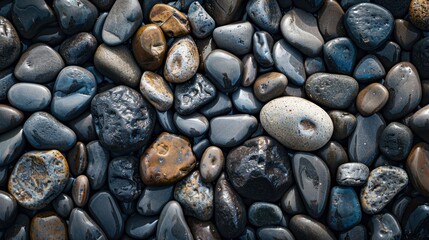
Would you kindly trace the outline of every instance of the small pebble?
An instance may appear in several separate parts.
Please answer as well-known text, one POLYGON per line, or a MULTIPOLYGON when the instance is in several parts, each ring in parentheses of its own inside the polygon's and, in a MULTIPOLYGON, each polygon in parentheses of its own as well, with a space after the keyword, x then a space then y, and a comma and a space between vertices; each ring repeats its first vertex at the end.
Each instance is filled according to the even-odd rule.
POLYGON ((367 180, 370 172, 368 167, 364 164, 360 163, 345 163, 341 165, 340 165, 337 170, 336 180, 339 185, 346 186, 360 186, 364 184, 367 180))
POLYGON ((399 161, 406 159, 412 147, 413 141, 413 134, 411 130, 407 126, 397 122, 391 122, 383 131, 380 137, 380 145, 379 143, 380 152, 390 160, 399 161))
POLYGON ((155 216, 160 214, 163 208, 169 201, 173 199, 173 193, 174 185, 167 186, 157 187, 147 186, 143 191, 137 204, 137 210, 141 215, 146 216, 155 216))
POLYGON ((199 113, 195 113, 188 115, 185 116, 175 113, 173 118, 176 126, 179 131, 183 134, 189 137, 198 137, 203 135, 208 131, 209 127, 209 122, 205 116, 199 113))
POLYGON ((106 180, 107 176, 107 171, 110 158, 110 155, 108 150, 102 147, 99 141, 92 141, 86 145, 88 159, 88 163, 85 174, 89 178, 90 185, 93 190, 97 190, 101 188, 104 184, 106 180))
POLYGON ((336 186, 331 189, 331 193, 328 212, 328 225, 333 229, 337 231, 344 231, 349 229, 355 226, 361 222, 362 214, 360 206, 358 197, 354 189, 351 187, 336 186))
POLYGON ((353 71, 354 67, 356 63, 357 54, 357 50, 355 46, 352 41, 348 38, 344 37, 340 37, 331 40, 325 43, 323 47, 323 55, 327 69, 331 72, 341 74, 351 75, 353 71))
POLYGON ((257 227, 267 226, 274 225, 279 225, 283 219, 283 214, 280 208, 276 205, 271 203, 259 202, 255 202, 249 207, 248 214, 249 222, 253 225, 257 227))
POLYGON ((215 146, 222 147, 231 147, 238 146, 252 135, 256 130, 258 121, 254 116, 246 114, 237 114, 233 115, 229 115, 216 117, 211 119, 210 122, 209 136, 210 140, 215 146))
POLYGON ((68 218, 68 217, 73 209, 74 208, 74 204, 72 199, 70 196, 63 193, 62 193, 52 201, 52 204, 53 208, 57 214, 64 218, 68 218))
POLYGON ((385 70, 382 64, 378 58, 374 55, 367 55, 359 61, 356 66, 354 71, 353 76, 359 83, 368 83, 373 82, 379 80, 385 76, 385 70))
POLYGON ((299 214, 292 217, 289 224, 289 228, 294 236, 299 236, 305 239, 310 239, 331 240, 335 240, 336 238, 334 234, 324 225, 320 222, 306 215, 299 214))
POLYGON ((72 189, 71 191, 73 200, 76 206, 80 207, 84 207, 88 201, 89 200, 90 192, 90 184, 88 179, 87 176, 83 175, 79 175, 75 180, 73 184, 72 189))
POLYGON ((281 73, 275 72, 271 72, 262 75, 257 78, 255 84, 254 82, 253 88, 255 95, 259 100, 263 102, 267 102, 273 99, 282 95, 287 85, 288 81, 287 77, 281 73))
POLYGON ((196 45, 192 38, 185 37, 183 38, 178 38, 173 44, 170 48, 166 56, 166 61, 164 67, 164 75, 165 79, 169 82, 176 83, 182 83, 187 81, 193 77, 196 73, 200 62, 199 57, 198 50, 196 45))
POLYGON ((174 96, 172 91, 170 87, 167 83, 162 76, 150 71, 145 71, 141 77, 139 89, 145 99, 147 99, 157 110, 162 111, 166 111, 173 106, 174 96))
POLYGON ((296 49, 289 44, 288 42, 283 39, 281 39, 274 44, 272 52, 275 67, 279 71, 285 75, 291 83, 300 86, 304 85, 306 78, 303 55, 296 49))
POLYGON ((37 214, 32 218, 30 226, 30 230, 29 234, 31 239, 37 240, 50 239, 59 239, 64 240, 68 239, 67 226, 65 220, 63 219, 54 212, 50 211, 42 212, 37 214))
POLYGON ((360 114, 364 116, 369 116, 380 111, 384 107, 387 102, 389 98, 389 92, 382 84, 378 83, 372 83, 360 91, 356 99, 356 107, 360 114))
POLYGON ((167 45, 165 37, 160 27, 155 24, 146 24, 138 29, 134 36, 132 40, 132 46, 133 54, 136 60, 140 67, 144 70, 154 71, 161 67, 163 61, 165 57, 167 50, 167 45))
POLYGON ((211 146, 206 149, 205 150, 201 158, 199 168, 202 180, 209 183, 214 182, 219 177, 223 169, 225 161, 224 155, 221 149, 215 146, 211 146))

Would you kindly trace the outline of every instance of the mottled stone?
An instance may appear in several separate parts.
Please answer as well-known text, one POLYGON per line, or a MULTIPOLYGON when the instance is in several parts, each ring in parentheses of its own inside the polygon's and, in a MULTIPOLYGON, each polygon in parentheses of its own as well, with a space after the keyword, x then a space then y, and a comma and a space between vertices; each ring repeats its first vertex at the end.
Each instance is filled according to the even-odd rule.
POLYGON ((189 20, 185 14, 170 6, 166 4, 159 3, 154 5, 151 10, 149 14, 149 18, 151 22, 156 24, 161 27, 161 28, 168 37, 179 37, 190 33, 191 29, 190 28, 189 20))
POLYGON ((425 1, 421 0, 412 0, 410 4, 409 5, 409 9, 410 19, 413 24, 417 27, 425 31, 429 30, 429 3, 425 1))
POLYGON ((59 25, 64 33, 71 35, 75 34, 79 32, 83 32, 91 30, 98 16, 98 11, 96 7, 88 0, 53 0, 53 7, 58 18, 59 25))
POLYGON ((293 47, 285 40, 281 39, 274 44, 273 49, 273 57, 276 69, 282 73, 287 77, 290 82, 298 86, 304 85, 306 78, 304 63, 304 59, 302 55, 298 50, 293 47))
POLYGON ((210 124, 209 137, 211 142, 215 145, 221 147, 231 147, 238 146, 252 135, 256 130, 258 121, 254 116, 246 114, 233 114, 235 115, 230 115, 215 117, 210 120, 210 124))
POLYGON ((213 39, 215 40, 216 44, 219 48, 223 49, 236 55, 243 55, 249 53, 252 49, 252 37, 255 31, 253 26, 250 22, 247 21, 243 22, 239 22, 218 27, 214 29, 213 34, 213 39))
POLYGON ((252 0, 247 2, 246 11, 249 18, 260 28, 270 33, 271 34, 276 34, 279 30, 279 26, 282 15, 279 5, 276 0, 252 0))
POLYGON ((138 169, 138 160, 135 158, 130 156, 128 157, 118 157, 111 160, 109 164, 108 173, 108 184, 110 192, 121 202, 130 202, 138 198, 141 193, 141 184, 138 169))
POLYGON ((360 186, 364 184, 367 180, 369 176, 369 169, 365 164, 359 163, 344 163, 338 167, 336 176, 336 180, 339 185, 348 186, 360 186))
POLYGON ((328 112, 329 116, 330 116, 334 126, 334 129, 332 137, 337 140, 341 140, 347 138, 354 130, 356 126, 356 117, 350 113, 342 111, 335 110, 331 110, 333 111, 328 112))
POLYGON ((166 111, 171 108, 173 104, 174 98, 173 92, 168 84, 161 75, 150 71, 145 71, 141 77, 139 89, 145 99, 147 99, 157 110, 162 111, 166 111))
POLYGON ((167 50, 167 46, 165 38, 163 33, 160 27, 155 24, 146 24, 138 29, 132 40, 132 47, 134 56, 137 62, 143 70, 155 71, 157 69, 162 65, 167 50))
POLYGON ((0 34, 0 43, 1 47, 0 60, 0 71, 8 67, 14 63, 18 58, 21 52, 21 45, 19 36, 14 27, 12 23, 7 19, 1 16, 0 17, 0 25, 1 29, 0 34))
POLYGON ((289 224, 289 228, 294 236, 298 236, 303 239, 310 239, 331 240, 335 240, 336 238, 334 234, 324 225, 318 221, 306 215, 299 214, 292 217, 289 224))
POLYGON ((342 231, 347 230, 357 225, 361 221, 362 215, 358 197, 354 189, 351 187, 336 186, 331 189, 331 193, 329 205, 328 216, 328 225, 333 229, 337 231, 342 231))
POLYGON ((360 114, 364 116, 369 116, 380 111, 384 107, 387 102, 389 98, 389 91, 382 84, 378 83, 372 83, 360 91, 356 99, 356 107, 360 114))
POLYGON ((357 50, 355 46, 352 41, 348 38, 344 37, 340 37, 331 40, 325 43, 323 47, 323 54, 325 62, 327 69, 331 72, 340 74, 351 75, 353 71, 357 56, 357 50))
POLYGON ((408 156, 406 163, 407 171, 408 171, 411 182, 416 190, 420 193, 425 196, 429 196, 429 183, 427 180, 429 176, 429 144, 422 142, 415 145, 408 156))
POLYGON ((163 209, 160 216, 157 226, 156 237, 161 240, 174 239, 193 240, 193 237, 191 231, 188 226, 186 221, 181 207, 179 203, 175 201, 169 201, 163 209))
POLYGON ((190 5, 188 11, 188 16, 192 31, 193 35, 198 38, 202 39, 210 36, 213 31, 215 27, 215 23, 214 19, 210 16, 198 1, 193 1, 190 5))
POLYGON ((280 208, 276 205, 271 203, 259 202, 255 202, 249 207, 248 214, 249 222, 253 225, 257 227, 267 226, 272 225, 277 225, 281 224, 281 221, 284 220, 283 214, 280 208))
POLYGON ((54 212, 50 211, 42 212, 37 214, 32 218, 30 226, 30 239, 38 240, 49 239, 53 239, 66 240, 68 239, 67 226, 65 220, 63 219, 54 212))
POLYGON ((167 54, 163 72, 166 80, 173 83, 182 83, 187 81, 193 77, 196 73, 200 62, 199 57, 198 50, 196 45, 192 38, 188 37, 184 37, 176 40, 170 48, 167 54))
POLYGON ((78 208, 74 208, 70 215, 68 226, 68 231, 70 240, 93 239, 104 240, 108 239, 101 228, 95 222, 83 209, 78 208))
POLYGON ((72 36, 64 41, 59 48, 59 52, 62 57, 67 65, 82 65, 92 57, 96 50, 97 46, 97 41, 95 37, 91 34, 86 32, 82 32, 72 36))
POLYGON ((397 122, 391 122, 383 131, 380 137, 380 142, 379 146, 381 153, 389 159, 396 161, 401 161, 405 159, 408 155, 412 147, 413 143, 413 134, 411 130, 407 126, 397 122))

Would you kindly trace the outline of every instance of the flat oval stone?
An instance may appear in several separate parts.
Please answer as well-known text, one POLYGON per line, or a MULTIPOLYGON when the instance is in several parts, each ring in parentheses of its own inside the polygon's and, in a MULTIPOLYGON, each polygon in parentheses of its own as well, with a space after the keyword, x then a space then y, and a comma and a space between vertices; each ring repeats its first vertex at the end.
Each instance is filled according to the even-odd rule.
POLYGON ((201 136, 205 134, 209 128, 209 122, 205 116, 199 113, 194 113, 190 115, 185 115, 187 116, 180 115, 176 112, 174 115, 174 122, 179 131, 185 135, 189 137, 197 137, 201 136))
POLYGON ((350 106, 354 100, 358 93, 359 87, 357 82, 354 78, 344 75, 333 74, 327 73, 315 73, 309 77, 306 81, 305 86, 305 90, 308 97, 314 102, 327 107, 337 109, 344 109, 350 106))
POLYGON ((12 107, 4 104, 0 104, 0 134, 4 133, 11 130, 21 124, 24 119, 24 114, 20 111, 19 110, 12 107))
POLYGON ((273 225, 279 225, 283 219, 283 214, 280 208, 276 205, 271 203, 259 202, 255 202, 249 207, 248 214, 249 222, 255 226, 258 227, 273 225))
POLYGON ((17 202, 13 196, 7 192, 0 190, 0 203, 2 207, 0 210, 0 227, 3 229, 11 225, 15 220, 17 216, 18 210, 18 206, 17 202))
POLYGON ((325 43, 323 47, 323 54, 325 62, 327 69, 331 72, 340 74, 351 75, 353 71, 357 56, 357 50, 355 46, 352 41, 348 38, 344 37, 340 37, 331 40, 325 43))
POLYGON ((389 91, 389 99, 382 111, 384 117, 388 120, 393 120, 401 118, 405 116, 413 110, 419 103, 421 99, 422 95, 422 91, 420 79, 417 70, 412 63, 406 62, 401 62, 392 67, 388 73, 385 80, 384 85, 389 91))
POLYGON ((194 112, 198 109, 207 104, 213 101, 217 94, 215 86, 203 75, 198 72, 192 79, 184 83, 176 85, 175 89, 174 98, 175 96, 174 104, 174 108, 179 114, 186 115, 190 114, 194 112))
POLYGON ((332 137, 337 140, 341 140, 346 138, 355 130, 356 124, 356 117, 350 113, 342 111, 335 110, 331 110, 333 111, 328 112, 329 116, 330 116, 334 126, 334 129, 332 137))
POLYGON ((281 73, 277 72, 269 72, 258 77, 253 85, 253 89, 256 97, 261 101, 266 102, 282 95, 287 85, 288 81, 287 77, 281 73))
POLYGON ((270 226, 268 227, 264 227, 258 228, 256 234, 258 237, 258 239, 271 240, 280 239, 289 240, 293 240, 295 239, 291 232, 286 228, 284 227, 274 227, 270 226))
POLYGON ((240 18, 240 14, 243 9, 245 1, 241 0, 234 1, 224 0, 208 0, 210 1, 205 1, 204 7, 209 14, 215 19, 217 25, 219 26, 227 24, 237 20, 240 18))
POLYGON ((20 58, 15 67, 14 72, 15 77, 21 81, 28 82, 42 83, 46 83, 54 80, 57 75, 60 71, 65 65, 65 64, 59 53, 47 45, 45 44, 34 44, 23 53, 20 58))
POLYGON ((163 31, 168 37, 179 37, 191 33, 190 25, 189 21, 186 15, 175 8, 166 4, 158 3, 153 6, 149 14, 150 22, 157 24, 163 31))
POLYGON ((239 112, 244 113, 251 114, 255 114, 259 113, 259 112, 263 106, 263 103, 257 99, 252 88, 250 87, 241 87, 233 93, 231 97, 232 98, 232 102, 234 106, 239 112))
POLYGON ((422 142, 415 145, 408 156, 406 163, 407 171, 408 171, 411 182, 416 190, 420 193, 425 196, 429 196, 429 183, 427 180, 429 176, 429 145, 426 143, 422 142))
POLYGON ((393 31, 394 23, 394 19, 391 13, 386 9, 378 5, 370 3, 362 3, 355 5, 348 9, 344 16, 344 21, 345 27, 350 37, 356 44, 360 48, 367 51, 374 50, 379 47, 388 40, 393 31))
POLYGON ((209 37, 212 33, 215 27, 215 22, 214 20, 207 12, 198 1, 194 1, 189 5, 188 14, 189 21, 191 26, 192 32, 195 37, 203 39, 204 38, 209 37))
POLYGON ((367 180, 369 176, 369 169, 365 164, 359 163, 344 163, 338 167, 336 176, 336 180, 339 185, 346 186, 360 186, 364 184, 367 180))
POLYGON ((83 209, 78 208, 74 208, 70 215, 68 226, 68 231, 70 240, 89 239, 107 240, 108 239, 101 228, 95 222, 83 209))
POLYGON ((116 0, 110 10, 108 15, 103 26, 102 34, 102 38, 105 43, 112 46, 121 44, 128 40, 135 32, 141 24, 143 19, 143 15, 141 7, 138 0, 116 0))
POLYGON ((279 30, 279 26, 282 15, 281 10, 277 1, 273 0, 252 0, 247 2, 246 11, 249 18, 260 28, 270 33, 271 34, 276 34, 279 30))
POLYGON ((63 219, 54 212, 50 211, 42 212, 37 214, 33 217, 31 221, 30 230, 29 234, 31 239, 64 239, 62 240, 68 239, 67 226, 65 220, 63 219))
POLYGON ((69 171, 67 162, 64 156, 57 150, 53 150, 49 151, 34 151, 28 152, 21 157, 15 165, 8 182, 8 189, 21 206, 28 209, 35 210, 41 209, 46 206, 62 192, 69 177, 69 171))
POLYGON ((283 39, 281 39, 274 44, 273 49, 273 56, 274 62, 276 69, 282 73, 287 77, 290 82, 298 86, 304 85, 306 78, 304 63, 304 59, 302 55, 298 50, 293 47, 283 39))
POLYGON ((236 55, 243 55, 249 53, 252 49, 252 37, 255 31, 253 26, 250 22, 246 21, 244 22, 239 22, 226 25, 220 26, 214 29, 213 34, 213 38, 219 48, 223 49, 236 55))
POLYGON ((202 179, 198 169, 176 184, 174 191, 174 196, 175 200, 179 202, 183 208, 185 216, 191 216, 203 221, 207 221, 212 218, 214 209, 213 208, 213 186, 209 183, 205 183, 202 179))
POLYGON ((165 206, 162 211, 158 221, 156 235, 157 239, 175 239, 192 240, 193 238, 191 231, 186 221, 181 207, 179 203, 175 201, 170 201, 165 206))
POLYGON ((402 49, 409 51, 412 50, 412 49, 416 42, 420 39, 421 35, 421 31, 410 22, 406 20, 400 19, 396 19, 395 21, 394 36, 396 42, 400 45, 402 49))
POLYGON ((109 192, 101 191, 93 195, 90 200, 88 204, 88 208, 90 212, 94 219, 104 231, 108 239, 120 239, 124 231, 124 220, 121 214, 121 212, 117 203, 113 196, 109 192))
POLYGON ((429 222, 429 204, 426 199, 418 198, 414 198, 410 203, 407 208, 402 219, 402 226, 403 234, 406 239, 422 239, 427 238, 429 232, 427 226, 429 222))
POLYGON ((420 29, 424 30, 425 31, 429 30, 429 12, 428 8, 429 6, 427 2, 426 1, 418 0, 412 0, 410 4, 409 5, 409 9, 410 19, 413 24, 420 29))
POLYGON ((282 197, 280 201, 281 207, 283 211, 287 214, 294 215, 298 214, 306 212, 305 211, 305 207, 303 203, 298 189, 296 185, 293 185, 282 197))
POLYGON ((145 99, 147 99, 157 110, 162 111, 166 111, 171 108, 173 104, 174 98, 173 92, 168 84, 161 75, 150 71, 145 71, 141 77, 139 89, 145 99))
POLYGON ((214 182, 220 175, 223 169, 225 161, 224 155, 221 149, 215 146, 211 146, 206 149, 205 150, 201 158, 199 168, 201 177, 203 181, 210 183, 210 182, 214 182))
POLYGON ((90 192, 90 184, 88 179, 87 176, 83 175, 79 175, 75 180, 73 183, 72 189, 71 191, 73 199, 77 207, 84 207, 88 201, 89 200, 90 192))
POLYGON ((102 147, 99 141, 92 141, 86 145, 88 157, 88 163, 87 168, 85 174, 89 179, 92 190, 98 190, 103 186, 105 181, 107 177, 107 171, 110 158, 109 151, 102 147))
POLYGON ((428 118, 429 110, 429 106, 426 105, 426 106, 420 109, 414 113, 411 117, 409 121, 409 125, 410 127, 416 135, 420 137, 424 140, 427 141, 429 138, 427 134, 427 130, 428 126, 427 126, 426 122, 428 118))
POLYGON ((226 179, 223 173, 219 178, 217 182, 215 187, 214 200, 214 208, 217 210, 214 212, 215 222, 218 229, 221 229, 220 233, 223 237, 228 238, 232 238, 239 237, 244 231, 246 227, 247 217, 245 205, 239 195, 235 192, 230 184, 226 179))
POLYGON ((174 185, 169 186, 165 186, 159 187, 147 186, 143 191, 137 204, 137 210, 141 215, 146 216, 150 216, 159 215, 164 207, 169 201, 173 199, 173 193, 174 185))
POLYGON ((131 52, 126 46, 122 45, 111 47, 102 43, 97 49, 94 56, 94 64, 97 70, 101 72, 105 76, 107 76, 117 84, 123 84, 132 87, 138 87, 142 73, 131 52))
POLYGON ((399 223, 392 214, 388 213, 384 213, 384 214, 373 215, 369 221, 369 227, 371 234, 371 239, 375 240, 390 239, 402 239, 402 233, 401 228, 399 223))
POLYGON ((194 239, 200 239, 215 240, 219 240, 222 238, 221 237, 216 227, 212 221, 201 221, 191 217, 189 217, 188 219, 187 217, 187 222, 192 233, 194 239))
POLYGON ((354 189, 351 187, 336 186, 331 189, 331 193, 327 218, 329 227, 337 231, 344 231, 349 229, 357 225, 361 221, 362 215, 358 197, 354 189))
POLYGON ((317 154, 327 165, 330 171, 332 179, 334 180, 334 176, 336 176, 337 170, 337 169, 341 164, 346 163, 349 161, 347 153, 343 146, 338 142, 334 141, 330 141, 324 146, 318 150, 317 154))
POLYGON ((196 45, 192 38, 188 37, 184 37, 176 40, 170 48, 168 52, 166 57, 166 61, 164 67, 164 76, 167 81, 174 83, 182 83, 187 81, 193 77, 196 73, 200 62, 199 57, 198 50, 196 45))
POLYGON ((256 130, 258 121, 254 116, 246 114, 237 114, 233 115, 229 115, 216 117, 210 120, 210 124, 209 137, 211 142, 215 145, 221 147, 231 147, 238 146, 253 134, 256 130))
POLYGON ((74 204, 72 199, 70 196, 63 193, 62 192, 59 196, 52 201, 52 206, 56 213, 60 216, 64 218, 68 218, 70 214, 74 207, 74 204))
POLYGON ((46 87, 40 84, 32 83, 16 83, 9 89, 8 94, 8 100, 11 105, 23 111, 33 112, 44 109, 50 105, 51 101, 51 94, 50 90, 46 87), (28 94, 30 92, 33 94, 28 94))
POLYGON ((230 151, 226 160, 226 168, 230 182, 235 189, 241 196, 254 200, 272 202, 277 201, 291 185, 293 181, 290 163, 285 148, 272 138, 263 136, 249 139, 242 145, 230 151))
POLYGON ((77 142, 75 146, 68 152, 67 156, 67 160, 69 165, 69 169, 72 175, 76 176, 80 175, 85 172, 88 162, 86 147, 82 142, 77 142))
POLYGON ((284 14, 280 23, 280 28, 283 36, 289 43, 300 51, 305 55, 312 57, 319 55, 325 42, 322 36, 319 31, 317 20, 312 14, 304 11, 298 8, 293 8, 295 9, 290 10, 284 14))
POLYGON ((73 0, 53 0, 53 7, 57 16, 58 16, 59 24, 62 30, 65 34, 72 35, 79 32, 83 32, 91 30, 98 16, 98 11, 96 7, 88 0, 81 0, 77 1, 73 0))
POLYGON ((379 212, 408 184, 408 177, 406 172, 402 169, 397 167, 389 166, 380 166, 380 167, 373 169, 370 174, 367 183, 363 187, 360 196, 361 205, 364 212, 368 214, 374 214, 379 212))
POLYGON ((358 162, 370 166, 377 156, 378 156, 379 152, 378 143, 379 145, 379 138, 382 132, 386 125, 384 119, 380 114, 376 113, 368 117, 364 117, 360 115, 357 115, 356 122, 357 122, 356 127, 353 133, 349 136, 348 141, 348 149, 349 157, 351 162, 358 162))
POLYGON ((118 86, 109 90, 96 95, 93 99, 91 105, 91 111, 98 136, 101 144, 112 151, 116 151, 120 152, 137 150, 147 143, 152 133, 155 123, 155 112, 152 106, 142 98, 142 96, 135 90, 125 86, 118 86))
POLYGON ((416 67, 419 71, 420 76, 423 80, 429 78, 429 62, 427 57, 426 57, 428 53, 427 46, 429 46, 429 37, 425 37, 425 38, 420 39, 414 46, 412 50, 412 62, 416 67))
POLYGON ((67 65, 82 65, 91 58, 96 50, 97 46, 97 41, 95 37, 91 34, 86 32, 81 32, 65 40, 61 45, 59 49, 59 52, 62 57, 67 65))
POLYGON ((8 132, 4 133, 0 135, 0 167, 4 167, 8 166, 11 162, 15 161, 18 157, 20 157, 23 152, 26 142, 24 135, 24 133, 22 127, 18 127, 8 132))
POLYGON ((380 142, 379 146, 381 153, 389 159, 396 161, 401 161, 405 159, 410 151, 412 147, 413 141, 413 134, 411 130, 407 126, 397 122, 391 122, 383 131, 380 137, 380 142))
POLYGON ((66 151, 70 149, 75 145, 76 141, 76 136, 74 132, 69 128, 60 122, 48 113, 44 112, 36 112, 29 117, 25 123, 23 128, 25 137, 32 146, 37 149, 57 149, 61 151, 66 151))
MULTIPOLYGON (((258 63, 257 63, 254 55, 250 53, 250 54, 245 55, 242 59, 243 65, 243 77, 242 86, 247 87, 252 85, 256 79, 257 77, 258 67, 258 63)), ((272 57, 272 50, 271 48, 269 55, 272 57)))
POLYGON ((327 204, 331 182, 330 172, 325 162, 315 155, 308 153, 296 153, 292 159, 292 167, 298 189, 301 194, 303 202, 310 216, 317 218, 321 216, 327 204))
POLYGON ((134 214, 128 218, 126 223, 125 226, 125 231, 127 235, 133 238, 140 239, 144 239, 149 237, 155 233, 156 231, 157 226, 158 222, 158 217, 148 217, 137 214, 134 214))
POLYGON ((140 174, 143 181, 146 185, 163 185, 175 183, 179 181, 192 171, 196 163, 196 159, 192 151, 190 141, 186 138, 181 136, 163 132, 157 138, 145 151, 140 160, 140 174))
POLYGON ((380 111, 384 107, 388 100, 389 96, 389 92, 382 84, 378 83, 372 83, 360 91, 356 99, 356 107, 360 114, 364 116, 369 116, 380 111))
POLYGON ((298 236, 304 239, 310 239, 331 240, 335 240, 336 238, 334 234, 324 225, 318 221, 306 215, 299 214, 292 217, 289 224, 289 228, 294 236, 298 236))
POLYGON ((138 159, 130 156, 124 157, 118 157, 111 160, 109 164, 108 173, 108 184, 110 192, 121 202, 130 202, 138 198, 141 193, 141 185, 139 173, 138 168, 138 159))
POLYGON ((215 98, 207 104, 200 109, 200 112, 204 114, 207 118, 210 118, 227 114, 228 113, 232 110, 232 103, 230 99, 226 94, 219 92, 218 91, 215 98))
POLYGON ((161 66, 165 56, 167 50, 167 46, 165 38, 163 33, 160 27, 155 24, 146 24, 138 29, 134 36, 132 40, 132 48, 134 56, 137 62, 143 70, 155 71, 161 66))
POLYGON ((20 38, 13 25, 9 20, 3 17, 0 17, 0 26, 2 30, 0 32, 0 43, 2 47, 2 52, 0 55, 0 71, 8 67, 14 63, 18 58, 20 54, 21 50, 20 38))
POLYGON ((333 131, 333 124, 328 114, 321 108, 315 104, 307 100, 300 98, 299 97, 287 97, 283 97, 272 100, 263 107, 260 114, 260 120, 263 127, 267 132, 285 146, 294 150, 305 151, 313 151, 319 149, 328 142, 332 135, 333 131))
POLYGON ((325 1, 322 7, 318 12, 318 26, 321 33, 325 41, 328 41, 338 37, 342 37, 346 36, 346 31, 343 22, 344 11, 341 6, 337 1, 333 0, 325 1))
POLYGON ((385 70, 382 64, 378 58, 374 55, 367 55, 363 58, 362 58, 356 66, 354 71, 353 76, 359 83, 367 83, 379 80, 385 76, 385 70))

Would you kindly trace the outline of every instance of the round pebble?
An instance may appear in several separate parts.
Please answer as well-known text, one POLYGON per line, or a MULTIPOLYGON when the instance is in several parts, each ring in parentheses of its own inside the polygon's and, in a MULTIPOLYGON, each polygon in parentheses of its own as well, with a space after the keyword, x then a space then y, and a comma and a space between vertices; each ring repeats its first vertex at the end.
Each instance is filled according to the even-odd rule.
POLYGON ((269 101, 273 99, 282 95, 287 85, 288 81, 287 77, 281 73, 275 72, 271 72, 262 75, 257 78, 253 86, 253 88, 255 95, 260 101, 265 102, 269 101))
POLYGON ((391 122, 383 131, 380 137, 380 145, 379 143, 380 152, 389 159, 396 161, 401 161, 405 159, 408 155, 412 147, 413 141, 413 134, 411 130, 407 126, 397 122, 391 122))
POLYGON ((86 32, 81 32, 65 40, 61 45, 59 49, 59 52, 62 57, 67 65, 81 65, 88 61, 93 55, 96 50, 97 46, 97 41, 95 37, 91 34, 86 32))
POLYGON ((54 212, 49 211, 39 213, 32 218, 30 226, 30 230, 29 234, 31 239, 39 240, 46 239, 60 239, 64 240, 68 239, 67 226, 65 220, 63 219, 54 212))
POLYGON ((271 203, 259 202, 255 202, 249 207, 248 216, 250 223, 255 226, 258 227, 273 225, 279 225, 283 219, 283 214, 280 208, 276 205, 271 203))
POLYGON ((250 22, 246 21, 245 22, 241 22, 220 26, 214 29, 213 34, 213 38, 219 48, 223 49, 236 55, 242 55, 246 54, 250 52, 252 48, 252 37, 255 31, 253 26, 250 22))
POLYGON ((356 107, 360 114, 364 116, 369 116, 380 111, 384 107, 388 100, 389 96, 389 92, 382 84, 378 83, 372 83, 360 91, 356 99, 356 107))
POLYGON ((172 91, 168 84, 163 77, 153 72, 149 71, 145 71, 141 77, 139 89, 145 99, 147 99, 157 110, 162 111, 166 111, 173 106, 174 96, 172 91))
POLYGON ((182 83, 187 81, 193 77, 198 70, 199 62, 199 56, 197 47, 195 43, 192 38, 184 37, 185 38, 180 38, 173 43, 168 52, 166 58, 166 62, 164 68, 164 76, 167 81, 174 83, 182 83))
POLYGON ((209 122, 205 116, 199 113, 195 113, 188 115, 185 116, 175 113, 173 119, 174 119, 174 123, 179 131, 185 135, 189 137, 198 137, 203 135, 208 131, 209 127, 209 122))
POLYGON ((214 182, 220 175, 223 169, 225 160, 224 155, 221 149, 215 146, 211 146, 206 149, 205 150, 201 158, 200 164, 199 167, 201 177, 203 181, 210 183, 210 182, 214 182))
POLYGON ((8 100, 11 105, 23 111, 29 112, 33 112, 45 109, 51 102, 51 91, 46 87, 42 85, 33 83, 17 83, 10 88, 8 92, 8 100), (28 94, 29 92, 34 94, 28 94))
POLYGON ((329 71, 334 73, 351 75, 353 71, 356 62, 357 54, 357 50, 355 46, 352 41, 348 38, 344 37, 340 37, 331 40, 325 43, 323 47, 323 54, 326 66, 329 71))
POLYGON ((134 36, 132 40, 132 48, 134 56, 137 62, 143 70, 155 71, 157 69, 161 66, 165 56, 167 50, 167 46, 165 38, 163 33, 160 27, 155 24, 146 24, 138 29, 134 36))

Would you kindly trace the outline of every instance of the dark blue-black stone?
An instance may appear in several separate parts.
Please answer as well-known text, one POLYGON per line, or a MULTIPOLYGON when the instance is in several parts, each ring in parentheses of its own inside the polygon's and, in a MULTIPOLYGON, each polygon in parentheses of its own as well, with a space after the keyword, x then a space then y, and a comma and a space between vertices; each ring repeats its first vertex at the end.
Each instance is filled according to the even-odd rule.
POLYGON ((351 187, 336 186, 331 189, 331 195, 329 204, 328 215, 328 220, 327 222, 330 227, 331 228, 337 231, 344 231, 349 229, 353 227, 358 224, 361 220, 362 214, 360 206, 358 197, 354 189, 351 187))
POLYGON ((327 68, 330 72, 335 73, 351 75, 352 71, 353 71, 356 60, 357 55, 357 51, 355 46, 349 38, 341 37, 339 38, 333 39, 324 44, 323 48, 323 52, 325 63, 327 68))

